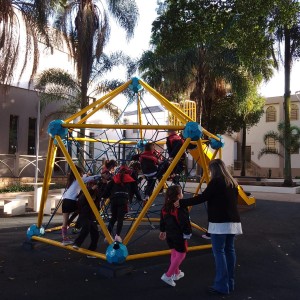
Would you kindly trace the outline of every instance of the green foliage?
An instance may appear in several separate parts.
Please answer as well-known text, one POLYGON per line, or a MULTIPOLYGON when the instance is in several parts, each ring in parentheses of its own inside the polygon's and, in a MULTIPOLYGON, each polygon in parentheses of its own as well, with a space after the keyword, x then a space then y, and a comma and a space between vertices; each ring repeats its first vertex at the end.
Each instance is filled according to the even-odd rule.
MULTIPOLYGON (((61 104, 60 108, 50 116, 52 117, 61 118, 67 117, 68 115, 76 113, 81 107, 81 92, 80 83, 67 72, 61 69, 52 68, 44 71, 36 78, 36 88, 43 91, 40 96, 41 98, 41 108, 44 109, 49 104, 55 102, 61 104)), ((122 83, 119 81, 111 80, 113 81, 100 81, 92 92, 102 93, 109 91, 122 83)), ((109 103, 103 108, 116 120, 120 117, 121 112, 113 103, 109 103)), ((101 70, 100 63, 97 70, 101 75, 105 74, 105 71, 110 70, 115 64, 121 61, 114 61, 110 64, 106 63, 101 70)), ((105 61, 109 61, 107 57, 105 61)), ((96 80, 96 76, 92 79, 96 80)))
POLYGON ((26 185, 27 186, 23 185, 22 185, 16 184, 18 185, 12 185, 6 188, 0 189, 0 193, 4 193, 21 192, 27 192, 34 191, 34 186, 26 185))
POLYGON ((288 133, 290 140, 286 138, 285 122, 280 122, 277 127, 278 132, 274 131, 269 131, 264 135, 263 139, 266 146, 266 147, 262 148, 259 153, 258 156, 259 160, 263 155, 270 154, 282 156, 278 148, 273 149, 272 147, 271 149, 267 147, 267 143, 268 139, 272 139, 277 143, 278 143, 283 146, 284 149, 291 153, 298 151, 300 147, 300 128, 297 126, 290 126, 288 133))
POLYGON ((270 73, 270 64, 266 62, 263 66, 259 65, 248 70, 239 56, 237 47, 227 41, 225 36, 235 21, 234 15, 229 15, 225 18, 226 14, 222 11, 224 3, 208 1, 192 1, 187 3, 182 1, 166 1, 167 5, 160 16, 153 24, 152 42, 155 46, 154 50, 145 52, 139 62, 139 68, 143 73, 143 77, 154 87, 173 101, 179 101, 186 98, 197 101, 198 110, 197 117, 202 126, 212 132, 222 133, 235 131, 239 131, 243 125, 244 121, 250 126, 258 122, 262 112, 262 104, 252 103, 253 109, 246 113, 245 108, 249 103, 249 97, 258 99, 257 88, 262 78, 267 78, 270 73), (182 34, 187 34, 186 38, 175 38, 176 30, 182 30, 182 34), (219 24, 215 26, 207 26, 207 24, 219 24), (222 19, 216 18, 222 13, 222 19), (257 117, 253 116, 255 110, 257 117), (188 31, 192 29, 192 35, 188 31))
MULTIPOLYGON (((29 192, 34 191, 34 186, 32 185, 27 185, 13 184, 15 185, 11 185, 8 187, 0 189, 0 194, 3 193, 23 192, 29 192)), ((49 187, 50 190, 62 188, 65 188, 65 185, 59 184, 51 184, 49 187)))
POLYGON ((37 70, 39 62, 39 57, 38 40, 43 41, 48 47, 50 45, 48 19, 54 11, 55 6, 58 1, 34 1, 30 0, 18 1, 12 1, 0 0, 0 47, 0 83, 7 85, 11 83, 13 79, 17 77, 20 79, 25 70, 29 67, 31 74, 29 84, 30 84, 37 70), (22 71, 16 72, 17 67, 22 71), (29 65, 29 61, 31 61, 31 65, 29 65))

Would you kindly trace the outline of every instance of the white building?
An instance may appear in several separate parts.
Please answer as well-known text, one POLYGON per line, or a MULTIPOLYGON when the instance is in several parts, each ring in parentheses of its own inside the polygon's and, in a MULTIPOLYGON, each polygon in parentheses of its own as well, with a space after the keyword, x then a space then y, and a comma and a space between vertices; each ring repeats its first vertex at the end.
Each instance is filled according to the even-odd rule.
MULTIPOLYGON (((247 131, 246 143, 247 145, 246 153, 247 167, 247 175, 269 177, 269 173, 271 170, 271 177, 282 177, 284 164, 283 151, 282 146, 274 141, 273 139, 269 139, 265 145, 263 138, 266 133, 270 131, 278 132, 277 127, 279 122, 283 122, 284 118, 283 96, 279 97, 274 97, 266 98, 266 101, 264 109, 264 113, 259 122, 259 123, 247 131), (259 160, 258 155, 260 150, 266 146, 271 148, 275 148, 279 150, 282 156, 268 154, 262 156, 259 160)), ((290 116, 291 124, 300 127, 299 112, 299 100, 295 95, 291 95, 291 109, 290 116)), ((298 152, 291 154, 292 177, 300 176, 300 160, 299 149, 298 152)), ((235 164, 235 169, 238 169, 238 163, 235 164)), ((238 158, 236 162, 240 162, 238 158)))
MULTIPOLYGON (((47 128, 49 122, 55 118, 52 113, 56 111, 56 105, 48 105, 42 112, 38 111, 39 105, 38 106, 39 98, 38 93, 34 90, 32 86, 28 87, 30 75, 30 62, 28 62, 28 67, 20 79, 16 75, 13 83, 8 87, 0 86, 0 120, 1 132, 0 155, 0 176, 18 176, 16 177, 33 176, 35 165, 29 162, 35 161, 36 149, 37 121, 40 112, 40 143, 39 155, 44 156, 46 155, 48 141, 47 128)), ((51 68, 62 68, 72 74, 75 74, 74 64, 71 56, 63 48, 61 43, 60 48, 47 48, 45 44, 39 42, 39 46, 40 56, 38 69, 36 75, 45 70, 51 68)), ((43 174, 43 166, 41 163, 40 168, 40 175, 43 174)), ((15 73, 18 74, 18 67, 15 73)))

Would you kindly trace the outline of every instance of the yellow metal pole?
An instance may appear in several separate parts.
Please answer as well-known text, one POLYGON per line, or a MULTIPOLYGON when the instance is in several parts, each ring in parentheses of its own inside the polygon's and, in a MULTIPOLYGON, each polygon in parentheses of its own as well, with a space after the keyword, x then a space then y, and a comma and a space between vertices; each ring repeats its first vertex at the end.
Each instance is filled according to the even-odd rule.
POLYGON ((94 109, 84 117, 79 120, 78 123, 81 124, 82 124, 93 115, 98 111, 101 109, 115 97, 116 96, 112 96, 104 100, 103 101, 103 102, 96 107, 94 107, 94 109))
POLYGON ((58 247, 74 251, 88 255, 94 256, 101 259, 106 260, 106 255, 101 253, 89 250, 82 248, 80 248, 77 250, 72 247, 72 245, 66 246, 65 246, 60 242, 48 239, 43 237, 33 236, 32 239, 37 241, 41 242, 58 247))
MULTIPOLYGON (((159 251, 151 252, 138 254, 128 255, 128 257, 126 259, 126 261, 145 258, 156 257, 170 254, 171 250, 163 250, 159 251)), ((204 250, 213 248, 212 247, 211 243, 206 245, 196 246, 188 247, 188 252, 193 251, 204 250)))
POLYGON ((197 142, 198 147, 199 151, 199 154, 200 162, 202 166, 203 171, 203 175, 207 184, 209 181, 208 167, 207 165, 206 158, 203 151, 203 146, 202 141, 200 138, 197 142))
POLYGON ((164 174, 158 185, 154 190, 152 194, 144 207, 128 232, 123 242, 126 245, 129 241, 139 225, 141 221, 144 217, 146 213, 154 201, 156 197, 166 181, 169 176, 185 151, 190 142, 191 138, 187 138, 177 154, 173 160, 171 164, 167 170, 164 174))
POLYGON ((95 204, 90 195, 76 167, 62 141, 60 137, 56 136, 57 141, 65 157, 81 188, 81 189, 85 196, 97 220, 103 232, 109 243, 113 242, 112 238, 107 229, 105 224, 98 211, 95 204))
POLYGON ((193 194, 196 195, 198 194, 202 184, 203 184, 205 178, 204 177, 203 175, 200 180, 200 182, 196 189, 195 193, 193 194))
POLYGON ((67 124, 68 123, 74 120, 78 117, 82 115, 99 104, 106 99, 112 97, 112 98, 124 90, 131 84, 132 80, 130 80, 114 90, 105 95, 96 101, 68 118, 64 120, 67 124))
MULTIPOLYGON (((160 222, 160 219, 158 218, 144 218, 140 220, 143 222, 150 222, 148 221, 155 222, 160 222)), ((136 218, 128 217, 130 218, 126 218, 126 220, 135 220, 138 218, 134 217, 136 218)))
POLYGON ((219 148, 219 158, 222 159, 222 148, 219 148))
POLYGON ((193 121, 192 119, 175 106, 168 100, 160 94, 150 86, 148 84, 141 80, 139 80, 139 83, 147 90, 157 99, 160 101, 163 106, 164 106, 171 112, 184 124, 189 121, 193 121))
POLYGON ((103 204, 100 210, 100 214, 104 212, 104 208, 110 203, 110 199, 108 198, 107 198, 104 203, 104 206, 103 204))
MULTIPOLYGON (((137 111, 138 113, 138 121, 140 127, 142 124, 142 113, 141 108, 140 93, 138 93, 137 111)), ((143 137, 143 132, 141 128, 139 131, 140 139, 144 138, 143 137)))
POLYGON ((48 194, 50 182, 54 164, 54 160, 56 151, 56 147, 54 145, 54 139, 50 137, 49 139, 48 146, 48 153, 45 165, 44 177, 43 181, 43 185, 40 204, 38 216, 37 225, 39 227, 41 227, 43 218, 44 209, 48 194))
POLYGON ((204 228, 198 225, 193 222, 191 222, 191 225, 192 227, 197 229, 203 232, 207 232, 207 229, 204 228))
POLYGON ((170 129, 175 130, 182 130, 186 127, 183 125, 179 126, 171 125, 132 125, 112 124, 78 124, 74 124, 64 123, 60 125, 65 128, 89 128, 108 129, 106 128, 113 129, 143 129, 166 130, 170 129))
MULTIPOLYGON (((81 248, 77 250, 72 247, 72 245, 65 246, 60 242, 48 239, 43 237, 33 236, 32 239, 33 240, 51 245, 65 249, 66 249, 81 253, 88 255, 94 256, 100 259, 106 260, 106 256, 105 254, 81 248)), ((163 250, 159 251, 144 253, 129 255, 127 256, 126 261, 145 258, 156 257, 170 254, 171 250, 163 250)), ((205 244, 207 245, 203 245, 188 247, 188 252, 193 251, 195 251, 211 249, 211 244, 205 244)))

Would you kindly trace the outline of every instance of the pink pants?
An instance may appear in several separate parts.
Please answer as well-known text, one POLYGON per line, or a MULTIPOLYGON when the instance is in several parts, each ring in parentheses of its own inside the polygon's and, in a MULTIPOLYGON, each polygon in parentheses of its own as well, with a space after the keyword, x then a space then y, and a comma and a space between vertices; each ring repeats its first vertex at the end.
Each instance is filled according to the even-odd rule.
POLYGON ((167 276, 170 277, 174 274, 179 274, 180 272, 179 268, 181 264, 185 258, 186 256, 186 252, 179 252, 174 249, 172 249, 171 252, 171 262, 168 270, 166 273, 167 276))

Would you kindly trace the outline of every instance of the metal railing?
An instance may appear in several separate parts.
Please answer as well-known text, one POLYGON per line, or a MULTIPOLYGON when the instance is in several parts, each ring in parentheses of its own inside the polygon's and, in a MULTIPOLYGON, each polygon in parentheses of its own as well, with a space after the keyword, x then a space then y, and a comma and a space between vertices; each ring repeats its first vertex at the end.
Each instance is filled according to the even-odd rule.
MULTIPOLYGON (((254 162, 252 161, 246 161, 245 166, 246 169, 249 174, 255 176, 260 176, 262 171, 261 167, 254 162)), ((234 161, 234 170, 241 170, 242 161, 234 161)))
MULTIPOLYGON (((37 159, 35 155, 29 155, 7 154, 0 154, 0 177, 34 177, 36 168, 36 163, 37 159)), ((64 157, 57 157, 55 163, 55 175, 66 175, 66 170, 65 165, 66 161, 64 157)), ((43 176, 46 159, 46 156, 38 156, 38 172, 39 176, 43 176)))

